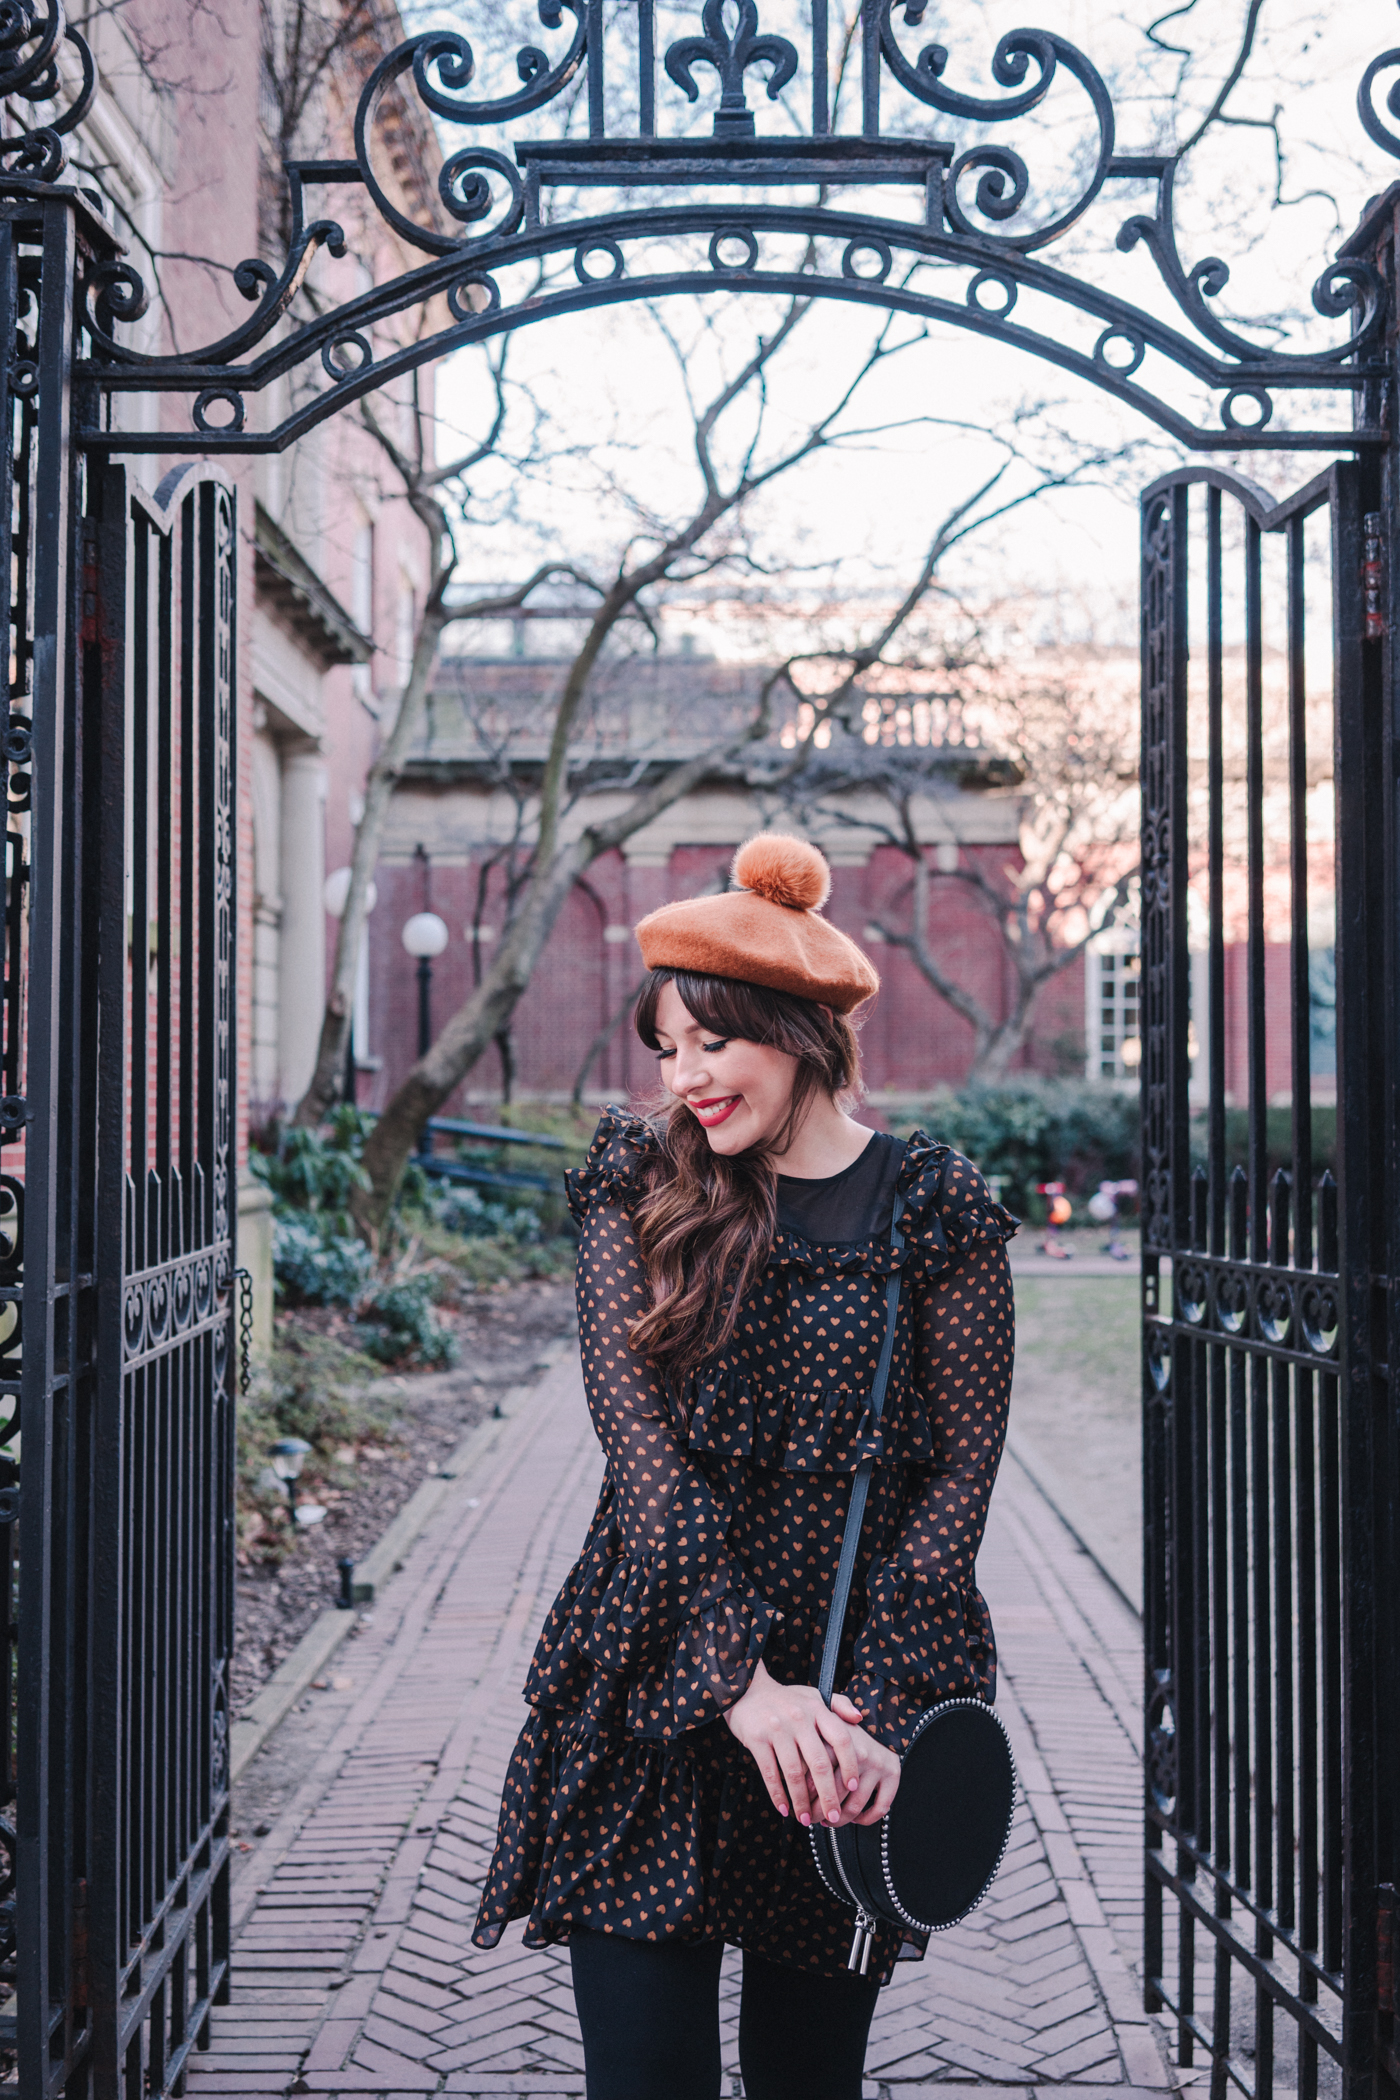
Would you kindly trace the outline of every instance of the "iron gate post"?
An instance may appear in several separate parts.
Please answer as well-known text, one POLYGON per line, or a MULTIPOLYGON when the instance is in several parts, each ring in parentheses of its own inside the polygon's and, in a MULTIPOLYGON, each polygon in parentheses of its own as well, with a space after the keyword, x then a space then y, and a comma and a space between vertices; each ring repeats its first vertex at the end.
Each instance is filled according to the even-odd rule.
MULTIPOLYGON (((92 1096, 72 1025, 83 998, 81 951, 63 932, 81 873, 81 843, 71 824, 76 772, 73 699, 76 461, 71 446, 71 381, 79 212, 72 195, 35 188, 34 195, 0 199, 6 238, 6 378, 10 391, 33 397, 33 414, 17 418, 20 538, 13 557, 19 583, 12 615, 19 673, 9 701, 27 700, 32 725, 30 870, 24 1007, 26 1079, 24 1109, 23 1282, 10 1295, 22 1299, 19 1645, 17 1693, 17 1837, 18 2039, 24 2100, 48 2100, 86 2048, 85 1985, 81 1928, 86 1829, 86 1681, 79 1663, 86 1610, 87 1452, 80 1396, 90 1339, 85 1230, 91 1224, 92 1096)), ((9 713, 6 753, 13 763, 25 740, 19 717, 9 713)))

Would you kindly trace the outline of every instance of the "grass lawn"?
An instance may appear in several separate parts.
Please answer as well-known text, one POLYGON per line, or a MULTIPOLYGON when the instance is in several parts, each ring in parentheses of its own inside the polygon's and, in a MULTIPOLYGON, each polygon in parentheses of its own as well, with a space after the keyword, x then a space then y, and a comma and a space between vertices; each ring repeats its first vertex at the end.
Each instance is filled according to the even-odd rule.
POLYGON ((1016 1278, 1017 1350, 1011 1414, 1011 1440, 1068 1520, 1129 1596, 1137 1600, 1140 1588, 1140 1510, 1139 1279, 1135 1276, 1092 1277, 1060 1271, 1053 1275, 1016 1278))

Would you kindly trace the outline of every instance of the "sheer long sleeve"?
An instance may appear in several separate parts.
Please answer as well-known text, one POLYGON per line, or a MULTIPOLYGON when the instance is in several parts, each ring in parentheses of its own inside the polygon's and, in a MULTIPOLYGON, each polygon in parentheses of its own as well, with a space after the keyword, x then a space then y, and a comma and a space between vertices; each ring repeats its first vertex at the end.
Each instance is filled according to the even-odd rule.
POLYGON ((901 1749, 909 1726, 930 1703, 947 1697, 995 1694, 995 1668, 989 1616, 975 1585, 975 1565, 1006 1432, 1014 1350, 1014 1317, 1010 1267, 1004 1243, 1016 1222, 989 1198, 981 1176, 953 1154, 939 1212, 950 1260, 923 1276, 910 1264, 916 1384, 927 1408, 934 1449, 930 1472, 908 1507, 889 1550, 870 1564, 866 1585, 867 1610, 856 1641, 850 1689, 882 1737, 901 1749))
POLYGON ((621 1721, 631 1733, 669 1737, 711 1721, 741 1696, 752 1677, 775 1613, 727 1550, 728 1507, 687 1453, 658 1380, 628 1342, 628 1321, 646 1309, 646 1286, 634 1229, 621 1200, 597 1176, 570 1191, 581 1226, 577 1276, 580 1346, 589 1410, 607 1462, 607 1477, 589 1545, 546 1624, 528 1692, 540 1704, 581 1704, 597 1721, 621 1721))

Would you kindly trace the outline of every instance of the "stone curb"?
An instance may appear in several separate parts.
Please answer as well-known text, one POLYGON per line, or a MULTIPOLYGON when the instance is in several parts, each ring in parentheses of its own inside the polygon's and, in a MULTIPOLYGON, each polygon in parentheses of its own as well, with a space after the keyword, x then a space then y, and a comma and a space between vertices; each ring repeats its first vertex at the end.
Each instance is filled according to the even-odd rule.
MULTIPOLYGON (((576 1345, 570 1333, 549 1344, 536 1363, 531 1380, 507 1389, 492 1416, 474 1426, 434 1475, 423 1480, 368 1554, 355 1567, 353 1587, 356 1605, 367 1605, 402 1564, 409 1549, 442 1504, 458 1491, 495 1444, 509 1417, 564 1352, 576 1345)), ((356 1625, 357 1611, 330 1606, 319 1615, 243 1714, 230 1728, 230 1780, 235 1782, 356 1625)))

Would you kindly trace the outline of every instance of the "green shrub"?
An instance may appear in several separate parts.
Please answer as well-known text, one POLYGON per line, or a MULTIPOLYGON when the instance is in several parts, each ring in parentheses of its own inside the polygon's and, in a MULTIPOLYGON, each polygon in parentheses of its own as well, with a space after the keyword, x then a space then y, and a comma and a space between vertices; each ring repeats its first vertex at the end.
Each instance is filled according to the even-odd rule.
POLYGON ((465 1238, 504 1237, 523 1243, 533 1243, 541 1237, 541 1219, 534 1192, 521 1191, 517 1199, 507 1190, 488 1200, 469 1185, 438 1184, 419 1207, 446 1231, 465 1238))
POLYGON ((1036 1184, 1061 1180, 1071 1195, 1090 1194, 1100 1181, 1138 1178, 1139 1095, 1100 1084, 1019 1076, 995 1083, 975 1083, 958 1092, 933 1097, 919 1113, 899 1119, 901 1133, 920 1126, 967 1155, 986 1176, 1000 1179, 1002 1200, 1015 1212, 1037 1214, 1036 1184))
POLYGON ((440 1325, 432 1306, 436 1280, 422 1273, 379 1287, 364 1299, 358 1317, 368 1330, 364 1348, 383 1363, 398 1364, 409 1361, 422 1366, 445 1367, 458 1360, 455 1339, 440 1325))
POLYGON ((250 1172, 271 1190, 276 1211, 318 1213, 330 1233, 348 1237, 353 1229, 348 1210, 351 1194, 370 1185, 359 1158, 371 1121, 355 1108, 346 1103, 334 1110, 324 1130, 312 1130, 293 1125, 282 1126, 273 1153, 253 1151, 249 1159, 250 1172))
POLYGON ((273 1258, 278 1297, 285 1304, 348 1306, 356 1304, 366 1290, 373 1272, 373 1257, 361 1241, 325 1232, 312 1216, 273 1216, 273 1258))

